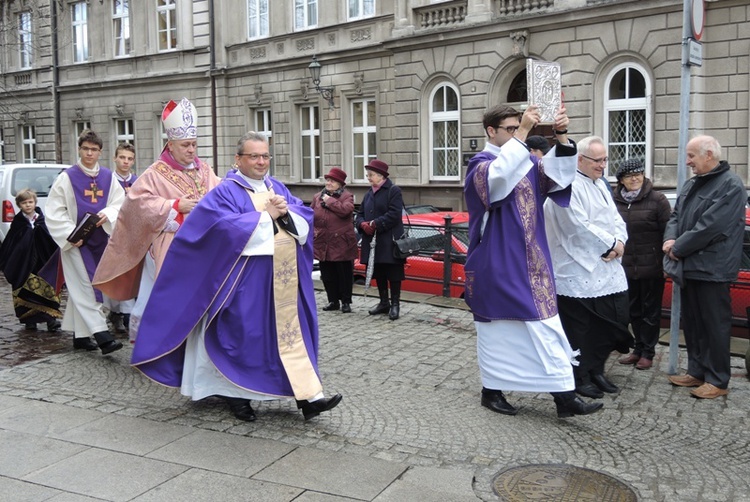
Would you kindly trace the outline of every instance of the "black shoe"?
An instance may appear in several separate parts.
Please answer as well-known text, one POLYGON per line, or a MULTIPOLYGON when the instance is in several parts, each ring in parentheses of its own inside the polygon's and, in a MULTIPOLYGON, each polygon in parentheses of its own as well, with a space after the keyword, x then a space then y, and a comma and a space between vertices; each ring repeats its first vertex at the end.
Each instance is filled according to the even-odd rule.
POLYGON ((576 415, 586 415, 591 414, 603 408, 603 403, 587 403, 576 396, 568 400, 564 400, 555 398, 558 418, 567 418, 576 415))
POLYGON ((23 329, 30 331, 36 331, 37 329, 37 324, 34 322, 27 322, 24 324, 25 328, 23 329))
POLYGON ((55 332, 60 331, 61 327, 61 322, 55 319, 46 323, 48 332, 55 332))
POLYGON ((114 340, 114 339, 109 331, 103 331, 94 333, 94 337, 103 355, 122 349, 123 346, 121 342, 114 340))
POLYGON ((328 303, 329 304, 322 308, 323 311, 335 311, 339 310, 340 306, 339 302, 337 300, 336 302, 332 302, 328 303))
POLYGON ((614 384, 605 377, 604 374, 595 374, 590 377, 592 383, 600 390, 607 393, 617 393, 620 389, 614 384))
POLYGON ((250 401, 246 399, 221 396, 228 404, 230 409, 236 418, 244 421, 253 422, 257 418, 250 404, 250 401))
POLYGON ((575 392, 583 396, 592 398, 599 399, 603 397, 603 392, 596 386, 592 382, 588 382, 575 388, 575 392))
POLYGON ((125 331, 123 320, 123 315, 119 313, 109 313, 108 319, 112 325, 112 327, 116 333, 125 331))
POLYGON ((96 350, 99 348, 95 342, 89 337, 75 337, 74 340, 74 349, 84 349, 90 351, 96 350))
POLYGON ((349 303, 342 303, 341 308, 341 312, 344 313, 351 313, 352 311, 351 307, 349 303))
POLYGON ((329 398, 325 398, 310 402, 305 400, 297 401, 297 407, 302 410, 305 421, 318 416, 322 412, 328 411, 336 407, 341 402, 342 398, 341 394, 337 394, 329 398))
POLYGON ((378 304, 373 308, 368 311, 369 315, 373 315, 384 314, 389 313, 390 309, 390 305, 388 301, 383 302, 382 300, 379 304, 378 304))
POLYGON ((123 324, 126 332, 129 332, 130 318, 130 314, 123 314, 123 324))
POLYGON ((518 409, 509 404, 502 392, 503 391, 483 389, 482 392, 481 405, 495 412, 507 415, 517 415, 518 409))
POLYGON ((400 314, 400 304, 396 302, 393 302, 391 306, 388 316, 390 320, 396 320, 399 318, 400 314))

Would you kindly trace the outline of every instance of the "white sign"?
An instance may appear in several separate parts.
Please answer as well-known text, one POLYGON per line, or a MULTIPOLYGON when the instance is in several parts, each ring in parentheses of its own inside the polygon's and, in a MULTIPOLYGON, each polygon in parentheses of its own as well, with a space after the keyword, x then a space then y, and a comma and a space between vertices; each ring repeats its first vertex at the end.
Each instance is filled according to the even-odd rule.
POLYGON ((702 66, 702 44, 692 39, 688 39, 689 47, 689 55, 688 64, 695 66, 702 66))

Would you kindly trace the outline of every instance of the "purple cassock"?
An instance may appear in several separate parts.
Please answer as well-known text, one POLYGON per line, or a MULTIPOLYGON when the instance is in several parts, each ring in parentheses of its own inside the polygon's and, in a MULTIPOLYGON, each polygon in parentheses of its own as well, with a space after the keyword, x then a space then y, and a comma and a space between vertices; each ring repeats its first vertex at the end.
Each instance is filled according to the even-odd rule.
MULTIPOLYGON (((474 156, 469 162, 464 191, 469 214, 469 246, 465 268, 466 276, 465 301, 472 311, 475 321, 484 322, 501 320, 535 321, 549 318, 557 314, 557 301, 550 254, 545 231, 543 205, 548 196, 562 207, 568 207, 571 193, 571 186, 557 192, 548 192, 557 184, 544 174, 543 165, 534 155, 530 156, 531 168, 506 198, 491 203, 488 173, 490 164, 497 157, 486 150, 474 156), (480 230, 486 213, 487 219, 483 235, 480 230)), ((574 154, 575 148, 557 146, 565 155, 568 148, 574 154)))
MULTIPOLYGON (((157 279, 142 319, 131 362, 137 368, 150 378, 167 386, 177 387, 181 386, 186 340, 189 333, 207 315, 205 346, 210 359, 225 378, 242 388, 259 393, 290 397, 294 394, 280 357, 275 317, 273 278, 273 256, 242 256, 243 250, 258 224, 262 213, 256 210, 246 190, 252 190, 245 180, 231 171, 217 187, 210 191, 192 211, 176 234, 157 279)), ((312 278, 313 248, 312 238, 308 238, 305 245, 296 244, 298 280, 297 310, 304 344, 314 369, 317 374, 318 326, 312 278)), ((286 198, 289 211, 303 218, 313 229, 313 211, 290 193, 281 182, 269 177, 264 182, 277 194, 286 198)))
MULTIPOLYGON (((77 225, 81 221, 87 212, 97 214, 107 207, 112 180, 112 172, 104 167, 100 167, 97 176, 93 178, 84 173, 77 165, 73 165, 65 171, 69 178, 76 197, 77 209, 77 225)), ((83 244, 79 249, 90 280, 92 280, 96 269, 110 238, 102 227, 97 227, 87 236, 83 244)), ((97 302, 101 303, 103 299, 101 292, 95 288, 95 294, 97 302)))

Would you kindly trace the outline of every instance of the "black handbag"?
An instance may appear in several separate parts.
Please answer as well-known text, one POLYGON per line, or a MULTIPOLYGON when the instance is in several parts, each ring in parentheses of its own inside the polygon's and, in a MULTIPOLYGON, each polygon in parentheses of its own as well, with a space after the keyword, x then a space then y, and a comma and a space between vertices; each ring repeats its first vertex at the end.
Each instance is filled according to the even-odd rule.
POLYGON ((408 232, 399 240, 394 239, 394 243, 393 252, 394 258, 401 259, 405 259, 410 256, 419 254, 420 250, 419 241, 414 237, 408 236, 408 232))

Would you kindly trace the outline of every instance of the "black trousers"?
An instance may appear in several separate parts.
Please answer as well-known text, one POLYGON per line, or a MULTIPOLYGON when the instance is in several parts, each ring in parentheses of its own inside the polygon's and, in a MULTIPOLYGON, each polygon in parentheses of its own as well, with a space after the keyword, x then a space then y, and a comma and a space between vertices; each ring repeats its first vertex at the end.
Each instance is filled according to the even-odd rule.
POLYGON ((634 354, 652 360, 655 354, 655 348, 659 338, 662 301, 665 282, 664 278, 654 278, 650 279, 628 280, 629 289, 628 290, 630 306, 630 321, 635 339, 634 354))
POLYGON ((405 277, 404 264, 400 263, 395 264, 385 263, 375 263, 373 272, 373 276, 377 285, 381 302, 388 303, 388 290, 390 286, 391 300, 392 303, 400 303, 401 283, 405 277))
POLYGON ((730 377, 731 300, 729 283, 686 280, 681 291, 681 316, 688 357, 688 374, 722 389, 727 388, 730 377))
POLYGON ((352 303, 353 277, 353 261, 323 261, 319 262, 321 277, 327 296, 329 302, 352 303))
POLYGON ((613 349, 626 354, 633 345, 633 338, 627 328, 629 319, 627 291, 596 298, 578 298, 558 296, 559 315, 568 340, 574 350, 580 350, 579 365, 573 367, 577 387, 588 382, 593 374, 603 374, 606 360, 613 349))

